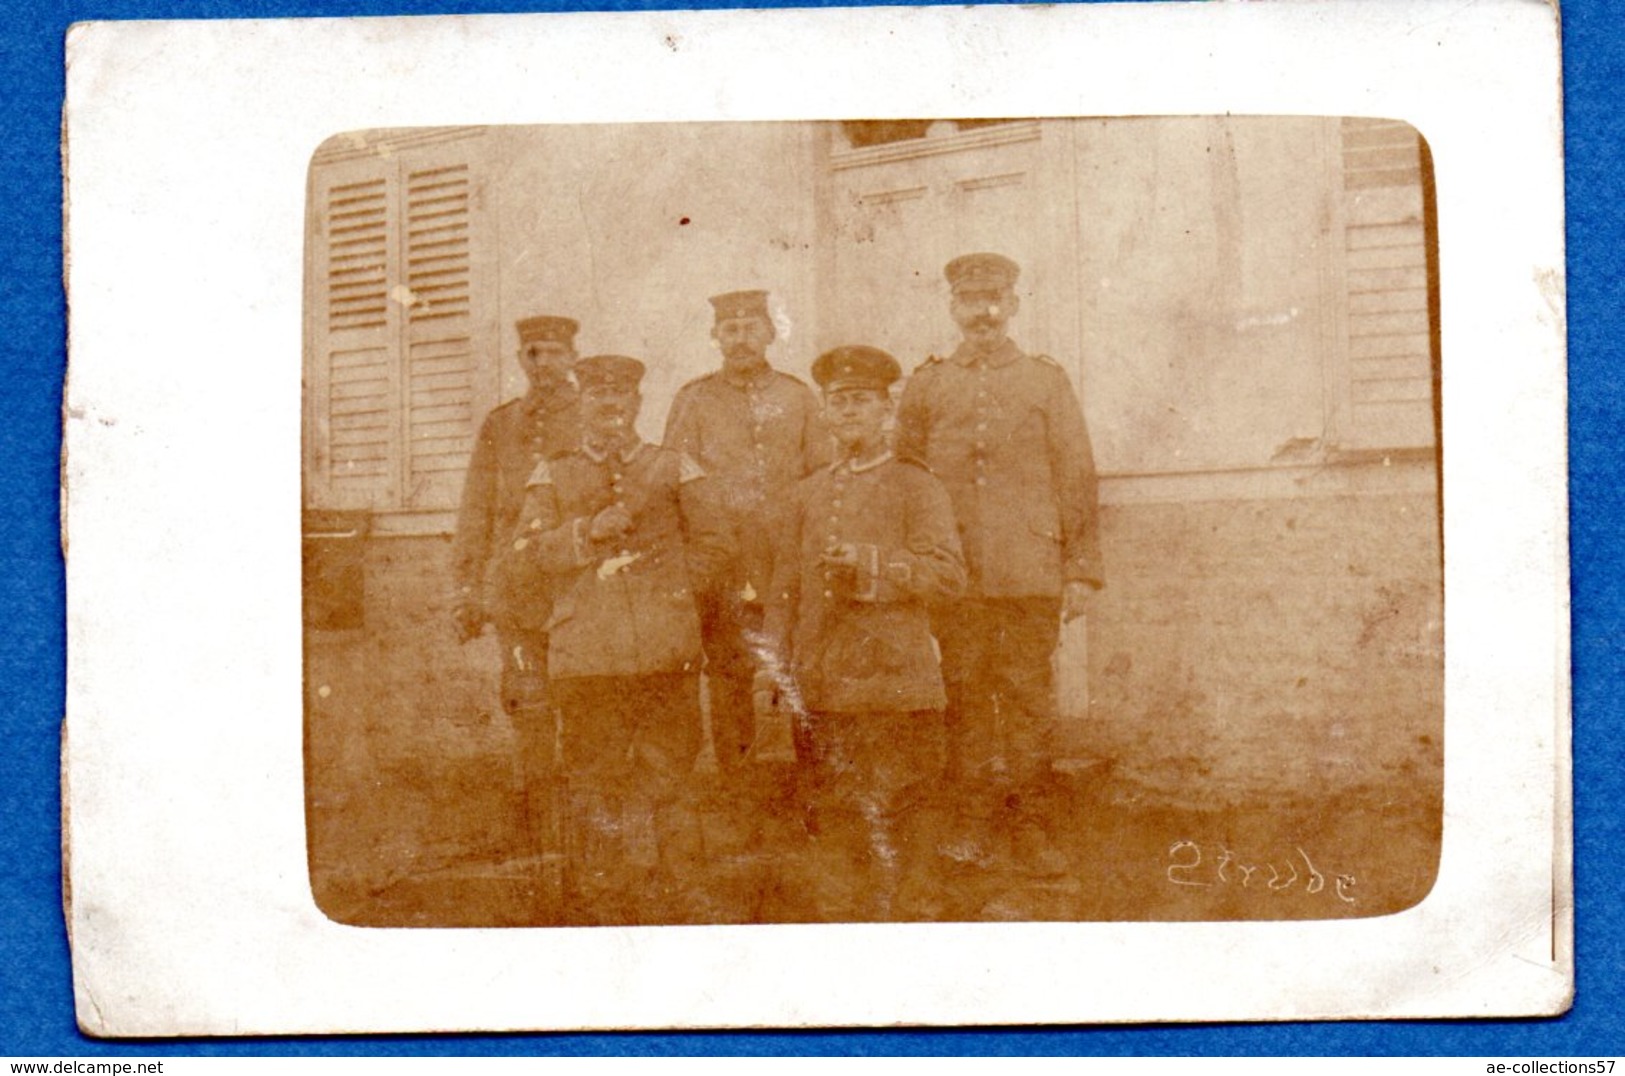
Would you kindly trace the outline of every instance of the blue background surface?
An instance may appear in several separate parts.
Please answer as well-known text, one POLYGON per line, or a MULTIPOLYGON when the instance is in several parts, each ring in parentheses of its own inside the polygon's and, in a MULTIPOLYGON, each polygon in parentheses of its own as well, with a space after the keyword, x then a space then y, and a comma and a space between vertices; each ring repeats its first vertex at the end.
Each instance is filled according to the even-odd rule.
POLYGON ((1619 1054, 1625 1041, 1625 962, 1621 934, 1622 782, 1619 687, 1625 650, 1619 535, 1625 524, 1624 449, 1613 436, 1623 379, 1614 324, 1620 312, 1625 179, 1621 177, 1621 113, 1614 96, 1625 82, 1619 14, 1600 0, 1578 0, 1563 7, 1567 172, 1578 994, 1572 1013, 1552 1020, 795 1033, 660 1033, 611 1035, 413 1036, 104 1043, 85 1038, 76 1030, 60 899, 58 734, 64 694, 63 580, 57 537, 59 425, 66 308, 61 287, 59 113, 63 94, 62 41, 68 25, 79 20, 476 13, 740 6, 728 3, 610 2, 523 4, 489 0, 222 0, 71 1, 19 5, 0 24, 0 192, 6 223, 0 277, 0 469, 6 524, 0 534, 0 612, 12 625, 0 639, 0 672, 5 686, 0 757, 0 1056, 48 1056, 692 1054, 1467 1055, 1555 1056, 1619 1054))

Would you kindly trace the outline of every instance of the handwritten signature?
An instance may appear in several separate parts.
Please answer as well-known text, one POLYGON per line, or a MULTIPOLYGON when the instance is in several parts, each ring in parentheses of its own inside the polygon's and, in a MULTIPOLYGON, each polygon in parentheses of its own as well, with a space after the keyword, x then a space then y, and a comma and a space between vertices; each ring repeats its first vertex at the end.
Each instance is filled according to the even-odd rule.
MULTIPOLYGON (((1327 876, 1318 869, 1301 847, 1294 846, 1295 857, 1289 856, 1278 864, 1274 862, 1254 863, 1242 861, 1223 845, 1219 846, 1217 858, 1209 864, 1198 842, 1180 839, 1168 848, 1167 879, 1171 884, 1192 887, 1236 886, 1278 893, 1290 890, 1302 880, 1304 894, 1315 895, 1327 890, 1327 876), (1300 859, 1306 869, 1300 872, 1296 866, 1300 859)), ((1330 892, 1340 901, 1350 904, 1358 902, 1353 893, 1357 880, 1353 874, 1332 874, 1330 892)))

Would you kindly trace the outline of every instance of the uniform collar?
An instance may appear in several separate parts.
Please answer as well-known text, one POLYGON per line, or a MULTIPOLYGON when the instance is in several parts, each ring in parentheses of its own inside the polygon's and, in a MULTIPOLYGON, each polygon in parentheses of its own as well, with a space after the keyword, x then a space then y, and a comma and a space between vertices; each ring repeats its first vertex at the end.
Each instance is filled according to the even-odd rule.
POLYGON ((830 468, 832 472, 839 472, 843 469, 852 474, 861 474, 877 468, 893 459, 894 455, 892 451, 888 450, 879 455, 861 463, 845 458, 835 461, 830 468))
POLYGON ((952 361, 964 367, 972 367, 980 361, 993 368, 999 368, 1009 365, 1023 354, 1008 336, 1002 343, 989 354, 984 355, 963 341, 951 356, 952 361))
POLYGON ((720 380, 737 389, 746 390, 762 388, 771 380, 775 371, 772 366, 764 361, 760 366, 742 375, 734 373, 725 366, 718 371, 720 380))
POLYGON ((522 399, 522 407, 525 413, 530 416, 553 412, 575 406, 578 401, 578 392, 569 382, 564 381, 540 390, 532 388, 522 399))
MULTIPOLYGON (((639 455, 645 446, 641 440, 634 440, 627 446, 622 448, 617 454, 623 463, 630 463, 639 455)), ((610 455, 599 450, 584 440, 580 450, 586 457, 596 463, 604 463, 610 455)))

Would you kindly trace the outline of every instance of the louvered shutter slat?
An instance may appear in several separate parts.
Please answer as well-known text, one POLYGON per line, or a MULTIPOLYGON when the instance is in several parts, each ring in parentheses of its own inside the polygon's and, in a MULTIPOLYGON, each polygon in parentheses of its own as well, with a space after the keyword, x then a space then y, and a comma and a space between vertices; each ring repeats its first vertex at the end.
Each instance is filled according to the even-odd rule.
POLYGON ((1432 332, 1423 192, 1421 141, 1414 128, 1397 121, 1346 119, 1341 123, 1344 197, 1344 251, 1347 363, 1345 443, 1357 448, 1404 448, 1434 443, 1432 332))

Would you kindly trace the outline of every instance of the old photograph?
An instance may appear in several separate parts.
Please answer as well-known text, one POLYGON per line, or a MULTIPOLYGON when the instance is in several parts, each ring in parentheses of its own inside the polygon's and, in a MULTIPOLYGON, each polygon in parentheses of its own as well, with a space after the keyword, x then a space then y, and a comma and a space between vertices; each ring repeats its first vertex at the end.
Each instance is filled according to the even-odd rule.
POLYGON ((309 160, 305 233, 302 514, 305 805, 311 891, 324 914, 343 925, 424 927, 1027 921, 1306 920, 1385 916, 1417 905, 1434 885, 1443 825, 1444 676, 1439 387, 1441 337, 1435 188, 1429 143, 1406 121, 1362 116, 1195 116, 399 127, 335 133, 309 160))
POLYGON ((1109 4, 84 24, 69 34, 64 135, 69 331, 63 462, 69 684, 63 735, 64 905, 79 1026, 101 1036, 1082 1024, 1520 1016, 1563 1012, 1573 995, 1565 496, 1562 173, 1555 15, 1538 1, 1109 4))

